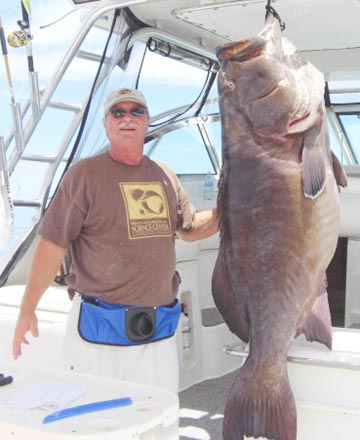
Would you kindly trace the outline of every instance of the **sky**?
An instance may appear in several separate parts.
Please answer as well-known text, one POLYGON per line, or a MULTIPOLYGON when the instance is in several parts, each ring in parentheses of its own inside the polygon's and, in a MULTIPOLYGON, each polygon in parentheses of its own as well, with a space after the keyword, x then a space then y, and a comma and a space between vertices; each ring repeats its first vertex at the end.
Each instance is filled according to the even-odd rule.
MULTIPOLYGON (((47 26, 74 9, 67 0, 31 0, 31 28, 33 36, 32 47, 35 71, 39 72, 39 84, 45 84, 49 80, 61 57, 65 52, 67 42, 77 29, 80 15, 84 12, 78 11, 72 13, 54 25, 47 26)), ((26 47, 13 48, 7 43, 8 59, 10 74, 16 102, 23 102, 29 95, 29 78, 27 60, 27 51, 26 47)), ((11 95, 5 68, 4 54, 1 54, 0 69, 0 136, 6 136, 12 124, 12 114, 10 105, 11 95)), ((16 22, 22 18, 20 0, 1 0, 0 15, 6 39, 11 32, 21 29, 16 22)))

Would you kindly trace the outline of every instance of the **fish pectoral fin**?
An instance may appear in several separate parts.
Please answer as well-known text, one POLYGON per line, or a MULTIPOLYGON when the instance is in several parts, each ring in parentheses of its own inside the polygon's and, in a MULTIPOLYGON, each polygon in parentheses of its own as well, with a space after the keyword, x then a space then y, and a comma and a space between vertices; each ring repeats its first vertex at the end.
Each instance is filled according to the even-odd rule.
POLYGON ((249 342, 249 324, 244 315, 244 310, 241 310, 232 288, 222 248, 220 248, 213 273, 212 282, 212 292, 214 301, 216 306, 223 317, 225 322, 231 331, 239 337, 243 342, 249 342))
POLYGON ((314 134, 314 130, 312 130, 305 135, 302 152, 302 177, 304 194, 306 197, 314 199, 321 193, 325 186, 326 176, 326 167, 324 153, 321 143, 320 134, 314 134))
POLYGON ((337 184, 342 187, 347 187, 347 177, 343 167, 333 152, 331 152, 332 161, 334 174, 336 181, 337 184))
POLYGON ((332 328, 331 317, 328 300, 328 295, 326 289, 324 291, 315 301, 312 309, 307 316, 303 326, 299 333, 303 333, 308 341, 316 341, 323 344, 331 350, 332 344, 332 328))

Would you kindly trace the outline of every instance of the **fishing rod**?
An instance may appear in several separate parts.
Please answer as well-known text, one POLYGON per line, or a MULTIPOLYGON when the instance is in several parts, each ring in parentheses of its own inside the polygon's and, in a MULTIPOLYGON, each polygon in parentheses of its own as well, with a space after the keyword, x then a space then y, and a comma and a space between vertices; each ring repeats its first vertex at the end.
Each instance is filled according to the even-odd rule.
POLYGON ((5 68, 10 95, 14 127, 14 134, 16 143, 16 147, 19 151, 23 151, 24 142, 23 135, 22 121, 21 116, 20 107, 18 103, 16 102, 14 89, 11 74, 8 56, 7 46, 6 41, 4 29, 2 23, 1 16, 0 19, 0 37, 3 57, 5 65, 5 68))
POLYGON ((35 72, 32 48, 32 42, 33 36, 30 27, 30 15, 31 11, 30 6, 30 0, 21 0, 22 20, 18 20, 17 23, 21 29, 10 33, 7 39, 8 42, 11 47, 16 48, 26 46, 29 76, 31 87, 31 100, 33 116, 35 120, 39 119, 40 111, 40 99, 37 72, 35 72))

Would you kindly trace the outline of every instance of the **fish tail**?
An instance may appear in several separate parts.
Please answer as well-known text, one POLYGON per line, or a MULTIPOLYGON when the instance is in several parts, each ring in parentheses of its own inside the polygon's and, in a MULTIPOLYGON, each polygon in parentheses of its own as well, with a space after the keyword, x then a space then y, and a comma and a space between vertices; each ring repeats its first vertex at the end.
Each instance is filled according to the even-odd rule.
POLYGON ((251 437, 263 437, 273 440, 296 440, 296 433, 297 429, 295 400, 289 382, 286 369, 286 364, 281 373, 273 377, 269 377, 269 370, 264 372, 262 376, 252 375, 245 363, 241 369, 230 391, 227 401, 224 414, 223 436, 223 440, 244 440, 244 436, 251 437))

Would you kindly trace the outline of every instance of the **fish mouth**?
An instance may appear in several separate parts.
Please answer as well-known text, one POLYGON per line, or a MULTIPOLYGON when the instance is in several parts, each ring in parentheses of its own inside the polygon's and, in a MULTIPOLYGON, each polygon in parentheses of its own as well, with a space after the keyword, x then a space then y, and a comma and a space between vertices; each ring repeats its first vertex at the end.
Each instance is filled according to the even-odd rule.
POLYGON ((299 123, 309 118, 310 114, 310 112, 307 112, 306 114, 290 122, 289 125, 290 127, 294 126, 299 123))
POLYGON ((221 61, 227 60, 230 61, 239 61, 243 62, 259 56, 264 53, 265 41, 260 38, 249 39, 226 43, 218 48, 216 52, 217 58, 221 61))

